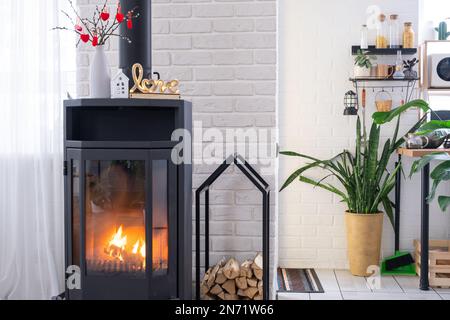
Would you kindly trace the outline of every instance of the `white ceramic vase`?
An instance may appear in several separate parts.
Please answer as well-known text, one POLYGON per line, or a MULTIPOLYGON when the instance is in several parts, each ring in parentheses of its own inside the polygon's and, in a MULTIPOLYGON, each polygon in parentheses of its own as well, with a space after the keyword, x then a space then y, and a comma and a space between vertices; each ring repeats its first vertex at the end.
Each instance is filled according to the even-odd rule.
POLYGON ((370 77, 371 70, 367 68, 358 66, 354 66, 354 77, 357 78, 361 78, 370 77))
POLYGON ((111 79, 109 67, 105 53, 104 46, 97 46, 95 49, 95 53, 90 68, 90 97, 94 99, 103 99, 110 98, 111 94, 111 79))

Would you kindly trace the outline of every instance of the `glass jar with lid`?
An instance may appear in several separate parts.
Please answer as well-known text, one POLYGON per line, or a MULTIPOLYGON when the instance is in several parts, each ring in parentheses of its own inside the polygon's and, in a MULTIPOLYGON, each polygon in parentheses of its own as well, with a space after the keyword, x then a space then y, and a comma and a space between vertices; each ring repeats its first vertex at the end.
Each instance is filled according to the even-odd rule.
POLYGON ((404 26, 403 39, 403 48, 414 48, 415 38, 415 33, 412 26, 412 22, 405 22, 404 26))
POLYGON ((393 48, 398 49, 401 47, 400 26, 398 19, 399 16, 396 14, 392 14, 391 16, 390 14, 389 33, 389 48, 393 48))
POLYGON ((388 48, 387 32, 386 19, 386 15, 382 14, 380 14, 378 18, 377 28, 376 43, 376 47, 377 49, 381 49, 388 48))

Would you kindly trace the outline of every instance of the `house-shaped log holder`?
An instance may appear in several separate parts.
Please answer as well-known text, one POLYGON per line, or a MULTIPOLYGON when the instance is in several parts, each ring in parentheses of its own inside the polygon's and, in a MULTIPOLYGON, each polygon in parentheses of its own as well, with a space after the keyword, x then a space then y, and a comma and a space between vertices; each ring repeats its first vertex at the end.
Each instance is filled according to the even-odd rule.
POLYGON ((204 193, 205 221, 205 274, 209 268, 209 218, 210 212, 209 208, 210 204, 209 198, 210 194, 210 188, 221 175, 233 164, 249 179, 262 194, 262 221, 263 261, 263 300, 269 300, 269 254, 270 218, 270 190, 269 185, 244 158, 237 154, 227 158, 211 176, 200 186, 196 192, 196 214, 195 218, 196 236, 196 296, 197 300, 201 300, 200 290, 201 282, 200 278, 201 272, 201 235, 200 228, 201 218, 200 214, 201 204, 201 197, 204 193))

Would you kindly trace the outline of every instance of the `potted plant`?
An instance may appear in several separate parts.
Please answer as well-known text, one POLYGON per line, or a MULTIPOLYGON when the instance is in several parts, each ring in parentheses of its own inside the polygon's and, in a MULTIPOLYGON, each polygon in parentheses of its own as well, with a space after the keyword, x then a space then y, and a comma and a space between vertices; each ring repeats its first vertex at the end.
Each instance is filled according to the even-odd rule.
POLYGON ((373 65, 372 61, 377 59, 375 58, 377 57, 368 55, 369 51, 364 51, 360 49, 357 52, 357 56, 355 57, 354 70, 354 77, 357 78, 369 77, 371 74, 371 69, 373 65))
MULTIPOLYGON (((398 139, 400 115, 409 108, 418 107, 425 111, 429 110, 427 102, 420 100, 416 100, 388 112, 378 112, 373 114, 373 123, 368 136, 358 116, 356 128, 356 146, 354 154, 346 150, 329 160, 321 160, 311 156, 289 151, 281 152, 282 155, 302 158, 311 161, 295 171, 286 181, 280 191, 284 190, 293 182, 297 180, 328 191, 340 197, 346 206, 345 216, 347 231, 348 251, 351 273, 356 276, 367 276, 368 266, 379 265, 383 218, 382 207, 393 225, 393 211, 394 203, 388 198, 395 185, 395 177, 401 168, 401 164, 397 165, 392 171, 388 171, 388 164, 392 154, 405 142, 403 138, 398 139), (381 125, 390 122, 397 117, 397 125, 392 137, 385 142, 381 155, 379 155, 381 125), (304 176, 310 169, 323 169, 326 174, 324 178, 316 180, 304 176), (326 181, 333 177, 339 182, 338 186, 326 181)), ((415 132, 425 120, 421 119, 409 132, 415 132)))
POLYGON ((406 79, 413 79, 417 78, 418 74, 417 71, 413 70, 415 66, 419 63, 419 60, 416 58, 411 59, 413 60, 407 60, 403 61, 404 73, 406 79))

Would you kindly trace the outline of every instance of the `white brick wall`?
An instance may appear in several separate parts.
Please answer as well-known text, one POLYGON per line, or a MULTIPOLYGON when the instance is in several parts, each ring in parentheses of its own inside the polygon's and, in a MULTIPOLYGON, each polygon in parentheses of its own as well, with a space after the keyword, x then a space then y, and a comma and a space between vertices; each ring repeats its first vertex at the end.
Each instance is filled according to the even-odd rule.
MULTIPOLYGON (((193 102, 194 114, 194 121, 201 121, 204 129, 215 126, 224 132, 228 128, 276 128, 276 89, 277 56, 276 49, 277 1, 272 0, 153 0, 153 47, 154 71, 159 71, 164 79, 181 79, 181 91, 184 98, 193 102)), ((218 181, 211 194, 211 257, 213 262, 225 255, 234 255, 241 259, 253 257, 256 251, 261 250, 259 229, 261 217, 260 197, 238 171, 231 168, 223 178, 218 181)), ((81 45, 78 54, 78 96, 85 97, 89 95, 88 73, 92 49, 81 45)), ((194 189, 198 187, 217 166, 207 166, 197 161, 194 165, 194 189)), ((117 42, 111 42, 108 46, 108 56, 113 75, 117 70, 118 62, 117 42)), ((83 14, 87 14, 100 0, 77 0, 83 14)), ((276 189, 275 168, 264 177, 271 183, 274 192, 276 189)), ((275 195, 272 199, 273 222, 275 222, 275 195)), ((194 137, 197 144, 202 137, 194 137)), ((272 263, 277 258, 272 254, 272 263)), ((273 241, 271 247, 276 248, 273 241)), ((271 230, 275 230, 274 223, 271 230)))
MULTIPOLYGON (((351 45, 360 43, 360 26, 366 21, 365 12, 369 5, 380 5, 385 13, 399 13, 401 21, 413 21, 416 31, 418 24, 418 0, 391 1, 387 0, 355 0, 339 1, 331 0, 309 1, 285 0, 280 3, 280 85, 279 119, 281 149, 293 150, 323 158, 329 158, 346 148, 353 148, 355 133, 355 117, 343 117, 343 93, 353 88, 348 80, 351 73, 353 59, 350 54, 351 45)), ((324 191, 305 185, 297 184, 280 195, 279 238, 279 251, 280 265, 288 267, 347 268, 344 218, 344 207, 337 198, 324 191)), ((401 248, 412 250, 412 240, 420 236, 420 177, 416 176, 410 181, 403 181, 402 203, 401 248)), ((431 237, 446 239, 449 215, 441 212, 432 204, 431 237)), ((386 220, 384 229, 383 256, 393 254, 394 239, 393 229, 386 220)), ((280 181, 286 178, 301 163, 294 159, 282 158, 280 162, 280 181)), ((403 133, 418 119, 414 110, 403 117, 402 127, 403 133)), ((368 115, 374 111, 373 93, 370 89, 368 93, 368 115)), ((395 103, 399 103, 401 92, 393 92, 395 103)), ((382 131, 385 137, 390 135, 392 127, 387 127, 382 131)), ((405 172, 409 172, 411 162, 405 161, 405 172)), ((314 172, 312 177, 324 177, 320 173, 314 172)), ((385 57, 379 61, 396 62, 385 57)))

